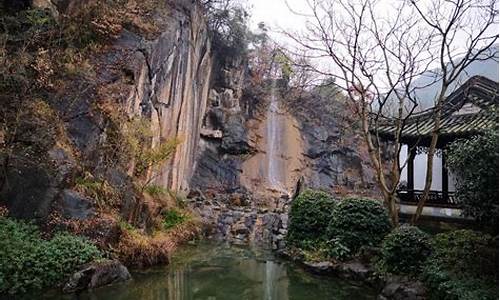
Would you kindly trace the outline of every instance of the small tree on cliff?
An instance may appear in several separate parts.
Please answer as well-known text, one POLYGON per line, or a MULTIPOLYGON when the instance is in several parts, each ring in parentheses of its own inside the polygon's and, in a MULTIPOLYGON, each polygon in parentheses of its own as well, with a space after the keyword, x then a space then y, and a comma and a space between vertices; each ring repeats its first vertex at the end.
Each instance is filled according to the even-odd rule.
POLYGON ((424 194, 418 205, 417 212, 413 219, 417 220, 428 197, 432 181, 432 165, 439 134, 442 107, 447 94, 466 67, 475 61, 489 59, 496 54, 488 52, 497 40, 499 34, 491 32, 497 21, 497 11, 495 0, 461 0, 451 1, 439 0, 422 3, 416 0, 400 1, 391 6, 375 0, 307 0, 309 12, 298 12, 300 16, 307 19, 306 34, 285 33, 303 51, 308 51, 308 56, 320 60, 321 66, 308 65, 318 73, 337 79, 338 86, 343 89, 360 121, 362 133, 378 183, 394 225, 398 225, 398 211, 396 203, 396 191, 401 171, 406 166, 407 161, 400 162, 401 136, 407 120, 418 108, 416 92, 426 86, 418 86, 414 80, 419 76, 433 74, 433 80, 440 85, 434 101, 434 123, 428 155, 426 180, 424 194), (387 118, 397 126, 394 135, 394 147, 388 155, 379 137, 379 124, 387 118))

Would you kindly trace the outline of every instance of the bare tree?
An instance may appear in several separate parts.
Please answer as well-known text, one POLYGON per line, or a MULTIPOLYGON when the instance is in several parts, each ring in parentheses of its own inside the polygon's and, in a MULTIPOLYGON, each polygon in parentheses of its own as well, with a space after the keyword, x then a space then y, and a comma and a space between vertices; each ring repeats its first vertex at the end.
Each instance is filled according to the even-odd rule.
POLYGON ((456 82, 468 66, 475 61, 491 59, 499 55, 491 50, 498 38, 497 24, 498 20, 498 12, 496 0, 458 0, 452 1, 444 0, 432 1, 426 5, 417 0, 410 0, 411 4, 418 17, 426 24, 429 34, 435 38, 437 45, 436 49, 439 53, 437 59, 439 66, 436 70, 435 76, 441 84, 437 94, 433 111, 433 129, 427 155, 427 169, 423 197, 419 200, 416 212, 412 219, 412 223, 416 222, 422 213, 423 208, 428 198, 432 183, 433 159, 438 141, 441 122, 442 109, 447 95, 454 82, 456 82))
POLYGON ((416 78, 434 69, 434 81, 441 81, 441 89, 435 101, 434 127, 428 162, 425 191, 417 212, 416 220, 428 196, 432 179, 432 158, 435 152, 438 137, 442 107, 449 87, 461 71, 473 61, 484 58, 486 49, 496 41, 497 36, 487 36, 488 28, 496 22, 497 13, 492 0, 486 1, 431 1, 433 6, 428 9, 421 8, 418 1, 400 1, 391 3, 374 0, 307 0, 309 11, 299 13, 301 17, 306 18, 306 32, 302 34, 284 32, 299 48, 307 50, 311 59, 315 59, 319 64, 308 66, 317 72, 337 79, 337 84, 347 95, 361 124, 361 130, 380 189, 394 225, 398 224, 398 212, 396 194, 401 172, 409 160, 400 161, 402 132, 407 122, 418 106, 416 92, 426 86, 416 86, 416 78), (380 123, 386 121, 395 124, 394 148, 385 159, 387 152, 380 138, 379 131, 380 123), (459 41, 465 41, 461 32, 469 33, 467 43, 458 46, 459 41), (464 54, 463 59, 456 61, 458 54, 464 54), (472 22, 466 22, 469 17, 472 22))

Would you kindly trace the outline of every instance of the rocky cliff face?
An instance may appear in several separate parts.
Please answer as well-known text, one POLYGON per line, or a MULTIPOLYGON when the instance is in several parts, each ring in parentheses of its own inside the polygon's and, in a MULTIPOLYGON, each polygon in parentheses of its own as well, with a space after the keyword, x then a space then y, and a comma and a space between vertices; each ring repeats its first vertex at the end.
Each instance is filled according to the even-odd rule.
POLYGON ((369 157, 363 141, 357 130, 358 123, 343 96, 334 91, 322 91, 318 89, 309 93, 305 93, 300 96, 291 98, 288 104, 289 111, 298 121, 304 144, 302 155, 304 162, 303 177, 305 186, 317 189, 322 189, 341 196, 348 194, 373 196, 377 195, 376 179, 369 162, 369 157))
MULTIPOLYGON (((288 88, 285 81, 276 79, 250 83, 248 66, 245 61, 233 62, 231 67, 219 69, 216 84, 211 83, 212 59, 207 28, 201 9, 194 1, 179 0, 166 2, 153 2, 155 7, 144 8, 140 2, 131 1, 135 6, 123 8, 127 22, 112 23, 117 15, 92 21, 97 24, 98 33, 106 32, 106 40, 79 65, 83 69, 58 77, 51 70, 51 60, 56 61, 55 53, 66 53, 67 49, 32 49, 38 88, 44 91, 44 97, 31 119, 23 117, 25 130, 14 139, 0 131, 0 142, 13 140, 21 142, 9 148, 12 153, 1 171, 7 180, 0 181, 0 204, 7 206, 13 216, 29 218, 46 218, 52 210, 57 210, 67 217, 85 219, 93 215, 105 204, 130 220, 147 224, 148 213, 155 209, 157 216, 163 207, 153 207, 141 187, 146 184, 178 191, 191 191, 191 205, 214 230, 211 234, 243 241, 247 240, 270 241, 278 248, 286 232, 286 217, 291 197, 300 185, 324 189, 339 194, 372 192, 374 183, 360 140, 353 128, 346 105, 334 97, 313 91, 300 93, 288 88), (180 142, 170 158, 153 167, 146 165, 164 154, 150 153, 142 164, 137 153, 161 148, 171 140, 180 142)), ((63 21, 65 14, 74 14, 98 2, 69 0, 36 0, 35 4, 46 8, 63 21)))
POLYGON ((220 92, 213 90, 202 131, 202 136, 196 170, 191 182, 193 188, 223 192, 244 191, 260 198, 272 195, 292 194, 300 177, 306 186, 325 190, 339 194, 376 194, 375 181, 361 137, 356 132, 356 122, 342 96, 318 90, 310 92, 299 92, 288 89, 284 83, 275 87, 277 95, 276 103, 271 103, 271 83, 258 87, 245 86, 246 93, 241 93, 241 82, 245 77, 239 73, 235 80, 239 89, 225 88, 220 92), (281 187, 271 186, 269 161, 281 161, 274 172, 280 182, 281 187), (270 114, 270 108, 273 104, 279 107, 274 115, 270 114), (271 149, 270 144, 275 144, 276 149, 271 149))
POLYGON ((192 190, 191 205, 209 226, 209 234, 219 238, 240 242, 256 241, 277 248, 282 247, 287 225, 285 221, 292 196, 298 189, 306 187, 321 189, 340 196, 349 194, 364 195, 376 195, 375 178, 371 170, 361 137, 356 132, 356 122, 342 96, 324 88, 311 91, 299 91, 288 88, 284 81, 273 82, 269 80, 258 86, 242 83, 247 81, 246 73, 240 68, 237 72, 230 70, 225 71, 229 84, 213 89, 204 121, 196 169, 191 181, 192 190))
MULTIPOLYGON (((155 149, 164 142, 175 139, 180 142, 171 158, 147 173, 144 181, 174 190, 187 190, 195 161, 202 122, 205 112, 208 96, 212 64, 208 31, 202 10, 194 1, 178 0, 160 4, 147 14, 148 25, 142 24, 139 15, 139 3, 132 13, 132 21, 118 31, 116 35, 87 60, 93 76, 65 76, 64 86, 58 93, 50 92, 47 102, 60 122, 64 142, 56 141, 47 147, 48 151, 38 155, 47 161, 47 166, 35 163, 19 164, 22 158, 12 155, 6 176, 7 180, 0 193, 0 199, 13 216, 29 218, 45 218, 55 208, 61 210, 68 217, 86 218, 98 204, 97 200, 74 191, 79 178, 90 176, 94 182, 101 182, 101 187, 110 184, 120 203, 111 203, 123 211, 130 211, 139 196, 134 188, 133 176, 137 170, 137 162, 132 159, 123 163, 117 158, 127 145, 126 135, 137 122, 148 131, 145 148, 155 149)), ((47 8, 58 17, 63 14, 73 14, 96 1, 48 1, 38 0, 33 4, 47 8)), ((90 189, 92 183, 84 182, 90 189)))
POLYGON ((210 48, 207 29, 202 15, 198 6, 192 6, 187 14, 185 11, 176 11, 159 37, 152 41, 143 41, 141 37, 131 35, 125 36, 117 45, 129 54, 126 58, 129 66, 128 73, 133 74, 134 82, 129 90, 129 94, 125 102, 129 114, 147 117, 152 123, 151 131, 155 135, 152 142, 153 147, 160 142, 167 139, 177 138, 181 141, 172 158, 157 171, 155 182, 160 185, 176 190, 187 190, 189 180, 192 175, 199 138, 202 119, 204 115, 207 101, 210 81, 211 67, 210 48))

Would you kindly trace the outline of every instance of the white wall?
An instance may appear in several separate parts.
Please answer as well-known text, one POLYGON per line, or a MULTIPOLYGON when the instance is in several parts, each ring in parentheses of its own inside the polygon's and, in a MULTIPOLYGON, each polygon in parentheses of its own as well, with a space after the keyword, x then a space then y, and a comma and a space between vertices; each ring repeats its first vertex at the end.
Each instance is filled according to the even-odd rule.
MULTIPOLYGON (((414 190, 423 190, 425 185, 425 179, 427 167, 427 156, 426 152, 421 154, 417 154, 414 161, 414 190)), ((442 165, 441 150, 438 149, 434 156, 433 161, 433 176, 432 181, 431 190, 442 191, 442 165)), ((455 191, 455 176, 448 170, 448 191, 455 191)), ((407 145, 403 145, 401 149, 400 158, 400 163, 403 164, 407 157, 408 153, 408 149, 407 145)), ((400 181, 408 181, 407 176, 407 166, 402 170, 400 181)))

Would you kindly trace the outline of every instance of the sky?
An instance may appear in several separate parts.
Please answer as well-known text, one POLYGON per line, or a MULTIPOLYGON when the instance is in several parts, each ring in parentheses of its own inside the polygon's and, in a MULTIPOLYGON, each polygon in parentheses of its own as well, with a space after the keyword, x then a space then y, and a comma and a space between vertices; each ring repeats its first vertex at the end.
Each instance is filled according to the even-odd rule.
MULTIPOLYGON (((279 33, 282 29, 288 32, 300 32, 305 30, 306 18, 305 18, 293 13, 290 8, 297 12, 309 12, 310 10, 306 0, 278 0, 246 0, 251 16, 251 29, 256 31, 258 22, 264 22, 270 30, 269 33, 272 39, 283 45, 287 45, 289 41, 285 36, 279 33)), ((396 0, 380 0, 377 5, 377 11, 382 12, 382 16, 389 12, 396 0)), ((421 0, 421 4, 432 3, 433 0, 421 0)), ((496 31, 497 26, 492 28, 492 31, 496 31)), ((458 45, 460 45, 460 39, 457 39, 458 45)), ((324 66, 329 65, 329 63, 323 64, 324 66)))
MULTIPOLYGON (((290 11, 285 2, 285 0, 247 0, 250 7, 252 28, 253 29, 257 28, 257 24, 260 22, 264 22, 272 29, 277 29, 281 28, 284 29, 301 30, 304 26, 304 20, 290 11)), ((307 5, 304 0, 287 0, 291 8, 298 11, 307 11, 307 5)))

